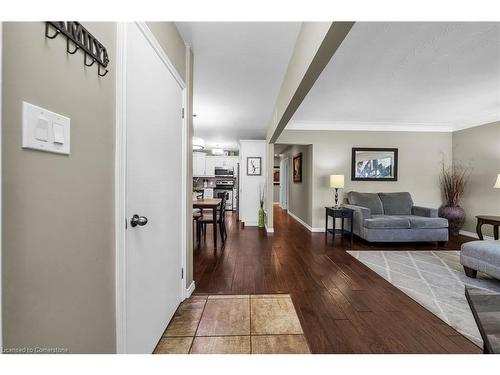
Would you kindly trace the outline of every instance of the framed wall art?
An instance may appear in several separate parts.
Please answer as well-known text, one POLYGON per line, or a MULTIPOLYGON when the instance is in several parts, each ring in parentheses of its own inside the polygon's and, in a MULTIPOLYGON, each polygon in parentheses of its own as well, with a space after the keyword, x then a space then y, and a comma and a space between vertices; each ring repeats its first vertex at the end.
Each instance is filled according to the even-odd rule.
POLYGON ((261 176, 262 172, 261 166, 262 158, 260 157, 247 157, 247 175, 250 176, 261 176))
POLYGON ((398 171, 398 148, 352 148, 352 156, 351 177, 352 181, 397 181, 398 171))

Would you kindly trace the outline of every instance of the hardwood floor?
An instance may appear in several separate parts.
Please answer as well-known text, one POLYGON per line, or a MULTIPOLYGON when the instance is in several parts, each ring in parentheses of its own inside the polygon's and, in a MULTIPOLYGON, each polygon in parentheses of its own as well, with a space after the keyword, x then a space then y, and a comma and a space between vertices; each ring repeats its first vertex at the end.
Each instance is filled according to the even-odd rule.
MULTIPOLYGON (((194 277, 196 284, 196 293, 246 294, 290 293, 312 353, 481 353, 479 348, 448 325, 358 261, 345 252, 349 240, 337 238, 334 244, 330 235, 325 241, 324 233, 312 233, 275 205, 274 212, 274 235, 254 227, 241 228, 232 215, 228 215, 228 240, 214 252, 211 232, 207 233, 207 241, 194 248, 194 277)), ((371 245, 355 238, 353 249, 360 250, 386 249, 423 250, 436 249, 436 244, 404 245, 371 245)), ((469 238, 461 237, 451 241, 441 249, 456 250, 469 238)))

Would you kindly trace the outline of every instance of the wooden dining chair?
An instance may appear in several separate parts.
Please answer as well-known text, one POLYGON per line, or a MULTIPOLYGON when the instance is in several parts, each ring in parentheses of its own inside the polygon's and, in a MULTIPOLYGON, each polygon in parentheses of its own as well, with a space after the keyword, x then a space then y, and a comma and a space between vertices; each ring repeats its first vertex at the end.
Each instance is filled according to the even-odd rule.
POLYGON ((205 241, 206 239, 206 228, 208 223, 214 225, 214 230, 217 230, 216 225, 218 225, 222 241, 224 242, 227 238, 227 234, 225 222, 225 211, 226 207, 227 193, 223 192, 224 193, 218 193, 218 198, 222 199, 216 218, 216 222, 214 223, 213 217, 212 213, 208 214, 203 212, 201 216, 198 220, 198 224, 200 228, 200 230, 203 234, 205 241))

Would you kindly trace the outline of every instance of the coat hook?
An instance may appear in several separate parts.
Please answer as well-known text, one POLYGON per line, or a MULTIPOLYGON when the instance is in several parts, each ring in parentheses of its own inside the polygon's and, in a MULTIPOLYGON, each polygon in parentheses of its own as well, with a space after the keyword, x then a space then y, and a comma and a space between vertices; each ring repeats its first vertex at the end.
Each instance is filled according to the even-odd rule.
POLYGON ((59 35, 60 31, 56 29, 54 34, 52 35, 53 36, 49 35, 49 24, 47 21, 45 25, 46 26, 45 31, 45 37, 50 38, 48 39, 53 39, 57 37, 59 35))
POLYGON ((84 62, 85 66, 89 66, 88 67, 92 66, 95 62, 96 61, 93 57, 91 62, 89 65, 87 62, 87 58, 88 56, 85 52, 84 54, 84 62))
POLYGON ((75 54, 78 51, 79 47, 79 46, 75 44, 75 49, 72 51, 71 52, 69 48, 70 44, 69 38, 67 38, 67 53, 71 54, 75 54))
POLYGON ((101 74, 101 65, 99 65, 98 68, 98 75, 102 77, 103 77, 110 71, 106 69, 103 70, 105 70, 103 74, 101 74))

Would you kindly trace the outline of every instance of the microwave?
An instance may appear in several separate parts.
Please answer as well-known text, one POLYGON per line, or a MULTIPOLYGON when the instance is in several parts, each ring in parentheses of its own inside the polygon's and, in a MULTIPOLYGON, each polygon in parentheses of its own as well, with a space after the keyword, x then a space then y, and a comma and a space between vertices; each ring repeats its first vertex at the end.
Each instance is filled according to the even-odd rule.
POLYGON ((217 167, 215 169, 215 176, 230 176, 232 177, 234 173, 233 174, 233 170, 225 168, 217 167))

